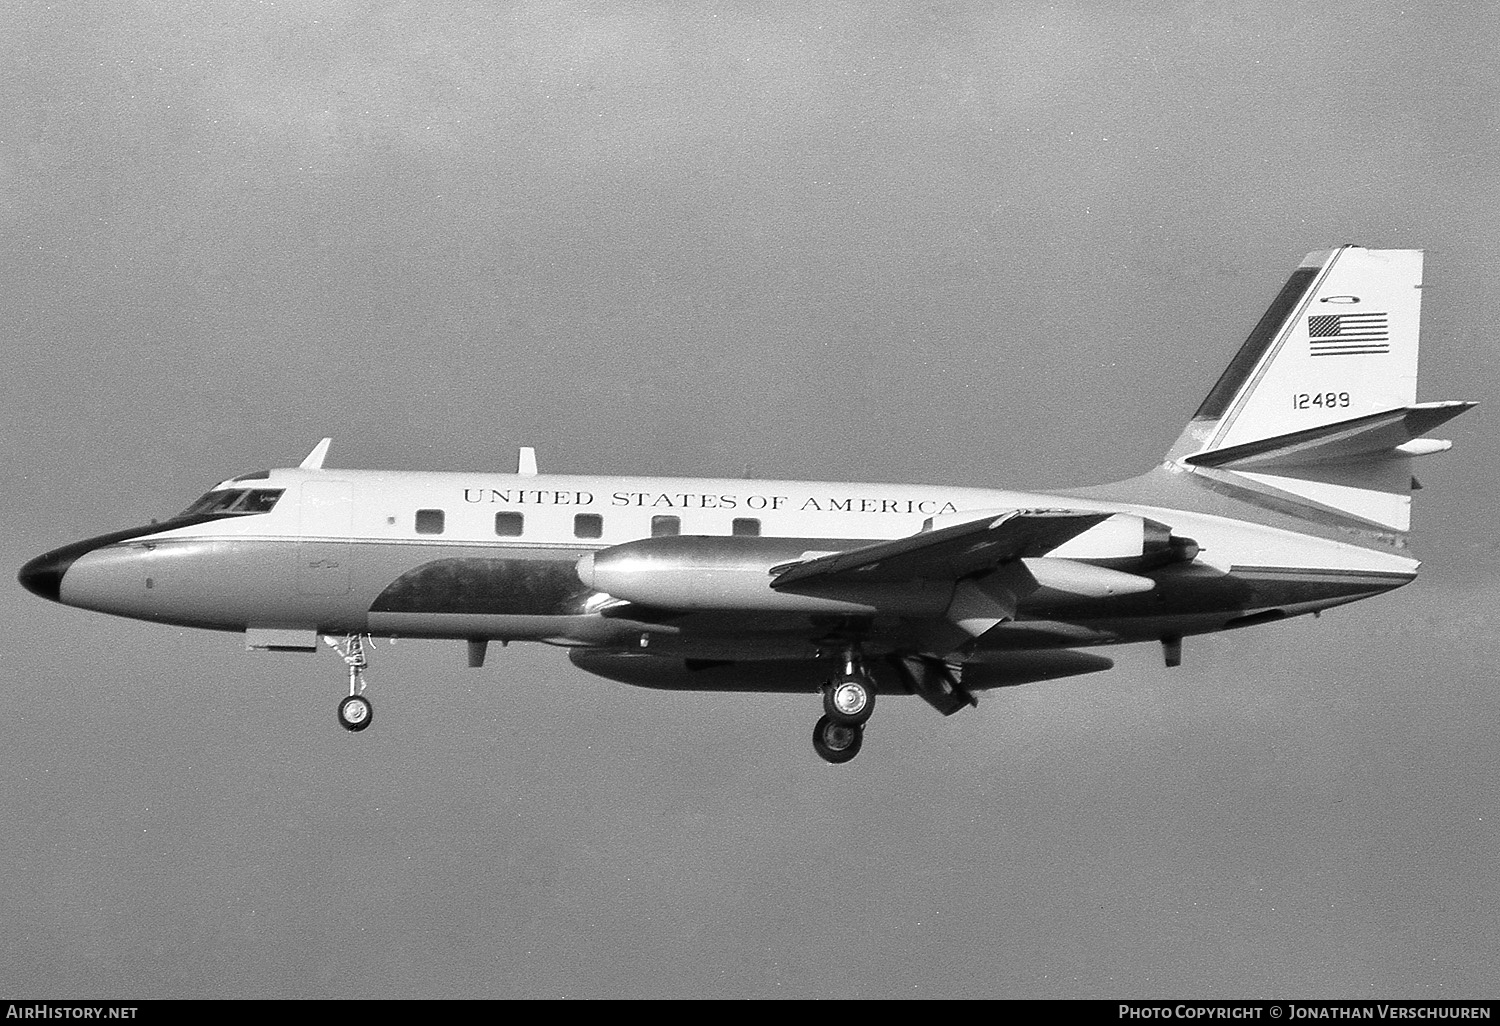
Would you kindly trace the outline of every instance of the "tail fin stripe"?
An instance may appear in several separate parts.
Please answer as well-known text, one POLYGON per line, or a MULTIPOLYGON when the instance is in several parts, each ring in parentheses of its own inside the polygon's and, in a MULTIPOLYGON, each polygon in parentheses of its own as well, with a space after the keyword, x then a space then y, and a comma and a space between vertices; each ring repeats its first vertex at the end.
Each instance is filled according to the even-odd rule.
POLYGON ((1300 304, 1323 268, 1319 266, 1300 266, 1290 277, 1194 415, 1194 420, 1212 421, 1221 419, 1247 379, 1275 340, 1282 325, 1291 311, 1300 304))

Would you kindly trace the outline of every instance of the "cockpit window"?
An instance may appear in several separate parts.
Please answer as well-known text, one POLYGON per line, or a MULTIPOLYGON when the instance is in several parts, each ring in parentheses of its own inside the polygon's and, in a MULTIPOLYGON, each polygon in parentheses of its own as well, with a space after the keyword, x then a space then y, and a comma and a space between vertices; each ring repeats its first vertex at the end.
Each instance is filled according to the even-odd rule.
POLYGON ((227 489, 210 491, 182 512, 181 516, 204 516, 245 515, 267 513, 273 508, 285 489, 227 489))

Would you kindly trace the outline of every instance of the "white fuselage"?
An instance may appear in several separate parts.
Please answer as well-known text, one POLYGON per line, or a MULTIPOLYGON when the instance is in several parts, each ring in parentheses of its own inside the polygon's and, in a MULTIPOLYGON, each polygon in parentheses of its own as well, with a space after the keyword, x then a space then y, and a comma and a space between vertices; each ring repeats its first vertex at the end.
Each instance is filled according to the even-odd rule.
MULTIPOLYGON (((270 512, 216 518, 75 546, 66 560, 55 560, 57 599, 66 603, 144 619, 220 629, 544 640, 569 645, 612 646, 654 633, 686 653, 747 649, 724 640, 732 635, 807 636, 809 616, 789 616, 779 607, 747 608, 742 616, 655 623, 611 607, 611 596, 591 592, 577 572, 580 557, 629 542, 672 534, 724 540, 706 543, 783 560, 916 534, 929 524, 956 522, 996 510, 1069 508, 1134 514, 1169 526, 1174 535, 1194 539, 1200 551, 1190 566, 1154 571, 1154 594, 1024 612, 987 642, 1015 647, 1094 644, 1215 630, 1269 610, 1293 616, 1383 591, 1412 579, 1418 563, 1400 554, 1197 512, 1033 493, 947 486, 757 480, 284 469, 224 483, 216 491, 252 488, 281 491, 270 512)), ((1090 559, 1088 534, 1048 555, 1090 559)), ((879 616, 880 608, 850 609, 879 616)))

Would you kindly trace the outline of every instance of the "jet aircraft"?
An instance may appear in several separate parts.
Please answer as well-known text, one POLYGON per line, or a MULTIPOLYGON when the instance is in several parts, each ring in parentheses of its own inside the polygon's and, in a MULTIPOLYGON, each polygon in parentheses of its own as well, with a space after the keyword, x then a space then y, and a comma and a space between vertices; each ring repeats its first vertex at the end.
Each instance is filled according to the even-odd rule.
POLYGON ((575 666, 604 677, 650 688, 821 694, 813 748, 831 764, 856 756, 878 695, 915 694, 946 716, 975 703, 981 691, 1108 669, 1113 661, 1084 649, 1127 642, 1159 642, 1168 667, 1179 663, 1184 636, 1274 622, 1376 595, 1411 582, 1420 563, 1407 552, 1413 460, 1451 445, 1424 435, 1474 404, 1416 401, 1422 251, 1346 247, 1310 254, 1292 274, 1159 465, 1132 480, 1047 494, 937 485, 541 475, 532 449, 522 449, 517 473, 431 473, 328 469, 326 438, 297 467, 247 473, 220 483, 174 518, 65 545, 27 562, 18 578, 33 593, 64 604, 143 620, 242 633, 249 648, 315 652, 320 637, 344 657, 350 686, 336 717, 349 732, 369 728, 375 707, 366 691, 366 638, 403 637, 463 640, 471 666, 483 666, 489 641, 536 641, 567 648, 575 666))

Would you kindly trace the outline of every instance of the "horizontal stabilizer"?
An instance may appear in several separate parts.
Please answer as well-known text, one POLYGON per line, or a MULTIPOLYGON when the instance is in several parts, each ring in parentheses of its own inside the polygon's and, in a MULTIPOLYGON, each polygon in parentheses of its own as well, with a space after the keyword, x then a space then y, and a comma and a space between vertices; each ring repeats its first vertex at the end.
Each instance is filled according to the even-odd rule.
POLYGON ((954 580, 1019 558, 1042 556, 1107 519, 1111 514, 1070 510, 1019 510, 966 523, 774 567, 771 587, 779 591, 809 585, 895 583, 917 579, 954 580))
POLYGON ((1445 450, 1447 446, 1424 439, 1422 445, 1409 445, 1430 430, 1461 414, 1476 404, 1470 402, 1451 401, 1418 404, 1186 456, 1181 462, 1197 466, 1237 470, 1306 466, 1398 458, 1445 450))

